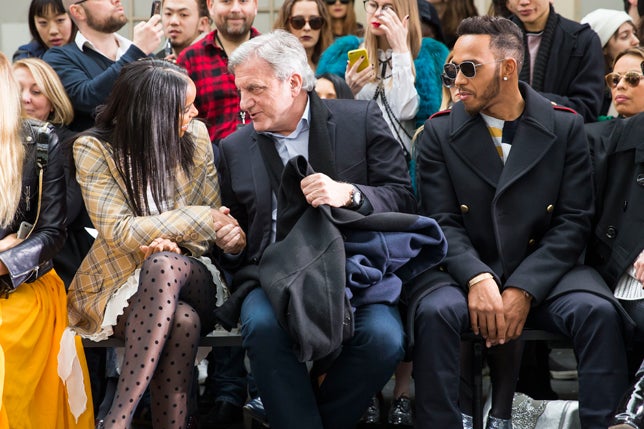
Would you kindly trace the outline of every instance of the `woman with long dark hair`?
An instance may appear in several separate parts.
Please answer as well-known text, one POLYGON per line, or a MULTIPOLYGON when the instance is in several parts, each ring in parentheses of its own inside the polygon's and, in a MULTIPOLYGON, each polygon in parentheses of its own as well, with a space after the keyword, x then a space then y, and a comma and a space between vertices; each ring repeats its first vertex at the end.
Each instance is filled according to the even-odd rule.
POLYGON ((214 328, 213 308, 227 296, 219 272, 206 255, 214 244, 225 252, 238 253, 245 247, 245 235, 225 208, 220 206, 219 189, 211 145, 205 124, 192 120, 198 113, 193 103, 197 89, 183 69, 167 61, 144 59, 124 67, 105 106, 98 113, 95 126, 74 142, 74 154, 78 180, 91 219, 98 232, 96 240, 73 280, 69 291, 71 327, 83 336, 97 340, 113 336, 125 341, 124 358, 112 406, 99 427, 129 429, 134 411, 146 388, 150 386, 152 422, 155 428, 185 428, 188 416, 188 399, 199 338, 214 328))

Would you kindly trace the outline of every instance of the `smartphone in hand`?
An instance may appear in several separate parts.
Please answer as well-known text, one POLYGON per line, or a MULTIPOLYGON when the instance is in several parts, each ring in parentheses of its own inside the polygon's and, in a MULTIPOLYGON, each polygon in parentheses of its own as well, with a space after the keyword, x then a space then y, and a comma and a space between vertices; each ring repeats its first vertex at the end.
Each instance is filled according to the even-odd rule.
POLYGON ((20 225, 17 234, 16 234, 18 239, 25 239, 29 234, 33 228, 33 225, 25 221, 22 221, 20 225))
POLYGON ((155 15, 160 14, 160 9, 161 1, 159 0, 153 0, 151 8, 151 17, 155 15))
POLYGON ((349 65, 351 68, 357 62, 360 57, 363 57, 363 61, 359 66, 357 70, 359 72, 370 66, 368 58, 367 50, 363 48, 359 48, 361 49, 350 50, 347 55, 348 55, 349 65))

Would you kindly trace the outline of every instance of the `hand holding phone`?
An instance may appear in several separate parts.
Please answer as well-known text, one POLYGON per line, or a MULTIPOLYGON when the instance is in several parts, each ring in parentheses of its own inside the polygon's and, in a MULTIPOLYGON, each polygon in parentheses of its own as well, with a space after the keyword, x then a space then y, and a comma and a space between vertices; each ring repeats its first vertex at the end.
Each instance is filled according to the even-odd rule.
POLYGON ((155 15, 160 14, 160 9, 161 1, 159 0, 153 0, 151 8, 151 17, 155 15))
POLYGON ((360 72, 369 66, 369 62, 368 57, 367 50, 363 48, 358 48, 360 49, 350 50, 348 53, 349 67, 353 67, 353 66, 362 56, 362 63, 358 67, 357 71, 360 72))
POLYGON ((156 51, 161 44, 164 32, 162 21, 159 11, 161 6, 161 1, 155 0, 152 5, 151 16, 147 21, 140 21, 134 26, 133 31, 132 43, 147 55, 149 55, 156 51))

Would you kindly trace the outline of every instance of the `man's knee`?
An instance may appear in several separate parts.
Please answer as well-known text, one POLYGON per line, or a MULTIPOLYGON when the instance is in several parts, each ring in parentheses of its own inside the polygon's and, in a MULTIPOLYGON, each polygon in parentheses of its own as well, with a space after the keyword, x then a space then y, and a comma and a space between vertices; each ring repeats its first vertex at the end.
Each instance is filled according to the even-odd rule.
POLYGON ((277 336, 285 334, 283 330, 279 324, 272 307, 265 294, 262 289, 255 289, 249 293, 244 302, 242 307, 241 320, 241 328, 244 346, 247 348, 259 342, 267 346, 272 342, 276 340, 277 336))
POLYGON ((421 299, 415 313, 416 326, 421 326, 426 324, 431 327, 443 326, 447 325, 460 331, 460 326, 468 323, 469 316, 466 298, 461 290, 452 286, 445 286, 432 291, 421 299))
POLYGON ((572 337, 574 343, 580 345, 586 345, 594 339, 603 341, 611 339, 621 341, 624 327, 621 316, 614 304, 606 298, 592 293, 582 292, 573 292, 558 297, 552 302, 550 322, 545 321, 550 326, 557 326, 561 332, 572 337))
POLYGON ((380 307, 380 311, 369 311, 368 321, 362 316, 358 316, 361 320, 357 321, 352 344, 356 345, 360 345, 374 355, 378 355, 382 359, 387 359, 400 360, 404 355, 404 332, 396 309, 383 304, 371 304, 371 306, 376 306, 380 307))
POLYGON ((578 300, 573 311, 576 318, 599 326, 610 327, 621 324, 621 318, 615 306, 608 300, 602 297, 591 294, 585 294, 584 298, 578 300))

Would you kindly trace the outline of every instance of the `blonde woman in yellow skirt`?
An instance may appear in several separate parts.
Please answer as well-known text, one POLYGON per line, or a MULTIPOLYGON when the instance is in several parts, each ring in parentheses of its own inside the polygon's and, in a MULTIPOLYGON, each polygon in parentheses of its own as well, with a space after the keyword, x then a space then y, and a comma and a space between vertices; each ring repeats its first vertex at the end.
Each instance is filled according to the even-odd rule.
POLYGON ((21 107, 19 89, 13 77, 11 63, 0 52, 0 94, 4 95, 0 110, 0 146, 2 150, 0 163, 0 429, 47 429, 90 428, 94 426, 87 370, 80 340, 72 335, 63 335, 67 324, 66 296, 63 283, 52 268, 51 259, 62 246, 65 238, 65 183, 59 145, 51 127, 44 123, 20 118, 21 107))

